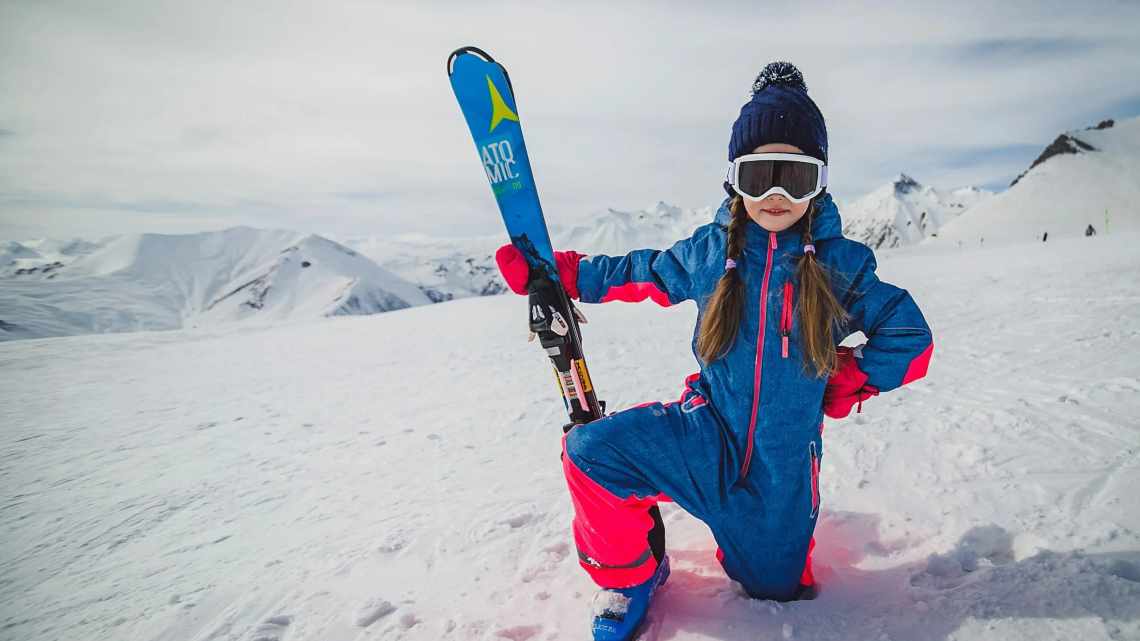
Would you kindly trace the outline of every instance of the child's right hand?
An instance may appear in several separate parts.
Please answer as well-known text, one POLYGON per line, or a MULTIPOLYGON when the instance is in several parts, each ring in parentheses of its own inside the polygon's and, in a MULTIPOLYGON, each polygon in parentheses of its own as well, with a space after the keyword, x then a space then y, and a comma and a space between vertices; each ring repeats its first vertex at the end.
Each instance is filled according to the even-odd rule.
MULTIPOLYGON (((529 277, 529 266, 521 252, 512 244, 508 243, 499 248, 495 254, 496 264, 511 290, 518 294, 523 295, 527 294, 527 284, 529 277)), ((585 255, 572 251, 555 252, 555 262, 559 273, 559 277, 568 295, 575 300, 579 298, 579 293, 577 287, 578 263, 585 255)))

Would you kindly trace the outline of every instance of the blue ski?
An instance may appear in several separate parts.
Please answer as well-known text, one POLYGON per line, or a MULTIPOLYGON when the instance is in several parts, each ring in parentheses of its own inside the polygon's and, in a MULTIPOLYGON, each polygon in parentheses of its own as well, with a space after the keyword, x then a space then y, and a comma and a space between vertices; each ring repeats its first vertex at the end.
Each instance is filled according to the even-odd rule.
POLYGON ((523 137, 515 94, 506 70, 487 53, 475 47, 463 47, 451 53, 447 62, 447 70, 452 87, 467 123, 511 241, 525 257, 530 267, 528 314, 531 328, 552 360, 561 394, 571 422, 564 429, 599 418, 604 414, 604 403, 597 401, 582 352, 578 315, 561 284, 523 137))

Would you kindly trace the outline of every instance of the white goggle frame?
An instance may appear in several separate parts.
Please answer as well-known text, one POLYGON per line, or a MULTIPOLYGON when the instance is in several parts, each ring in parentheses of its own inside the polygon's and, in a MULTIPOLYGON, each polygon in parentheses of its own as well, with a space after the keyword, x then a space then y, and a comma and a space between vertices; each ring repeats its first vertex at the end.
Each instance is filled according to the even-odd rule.
POLYGON ((794 203, 798 204, 809 200, 817 195, 828 185, 828 166, 822 161, 816 158, 800 154, 784 153, 758 153, 744 155, 737 158, 729 164, 726 180, 741 197, 753 201, 760 201, 773 194, 779 194, 794 203), (759 196, 752 196, 741 191, 738 185, 740 167, 741 163, 753 160, 780 160, 809 163, 818 166, 817 183, 813 190, 801 198, 794 197, 783 188, 779 186, 773 186, 759 196))

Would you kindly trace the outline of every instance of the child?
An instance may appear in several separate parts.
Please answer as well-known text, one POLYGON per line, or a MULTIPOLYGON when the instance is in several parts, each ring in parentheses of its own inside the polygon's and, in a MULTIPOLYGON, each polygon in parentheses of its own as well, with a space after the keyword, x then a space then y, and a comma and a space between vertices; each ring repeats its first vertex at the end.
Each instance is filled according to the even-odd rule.
MULTIPOLYGON (((574 508, 573 533, 581 565, 602 589, 595 604, 594 639, 628 639, 643 620, 652 592, 668 578, 669 566, 657 502, 672 501, 709 526, 718 544, 716 556, 726 572, 752 597, 780 600, 808 598, 815 594, 810 559, 820 500, 818 480, 823 415, 842 419, 856 403, 924 376, 933 348, 930 329, 909 293, 876 278, 874 253, 865 245, 842 237, 839 213, 827 189, 827 136, 823 115, 809 97, 801 73, 788 62, 767 64, 733 126, 729 149, 728 195, 713 220, 667 250, 638 250, 621 257, 560 252, 555 257, 568 295, 585 303, 652 300, 664 306, 694 299, 699 310, 692 346, 702 368, 687 378, 679 401, 644 404, 574 428, 563 437, 563 465, 574 508), (869 341, 857 350, 836 346, 855 329, 864 332, 869 341)), ((513 291, 525 293, 528 268, 513 245, 504 245, 495 257, 513 291)))

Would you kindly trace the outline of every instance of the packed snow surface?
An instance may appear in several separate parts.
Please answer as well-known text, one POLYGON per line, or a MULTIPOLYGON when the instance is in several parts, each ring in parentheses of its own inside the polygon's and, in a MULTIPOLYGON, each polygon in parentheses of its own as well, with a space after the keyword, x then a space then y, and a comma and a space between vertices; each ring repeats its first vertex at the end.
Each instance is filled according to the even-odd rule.
MULTIPOLYGON (((545 354, 526 339, 524 298, 511 295, 467 299, 379 314, 297 322, 28 340, 0 344, 0 638, 7 640, 322 641, 331 639, 556 641, 588 638, 594 587, 577 563, 569 529, 571 510, 558 459, 563 418, 545 354)), ((1140 638, 1140 374, 1140 236, 1115 234, 991 248, 924 246, 880 254, 880 276, 911 290, 933 327, 936 347, 928 378, 865 403, 861 415, 827 423, 816 569, 822 588, 817 600, 784 604, 747 599, 718 567, 709 530, 672 504, 662 505, 674 571, 651 607, 653 637, 681 641, 719 639, 1044 641, 1140 638)), ((666 309, 648 303, 589 306, 584 341, 599 395, 615 410, 653 399, 677 399, 684 376, 697 368, 688 346, 696 309, 689 303, 666 309)))

